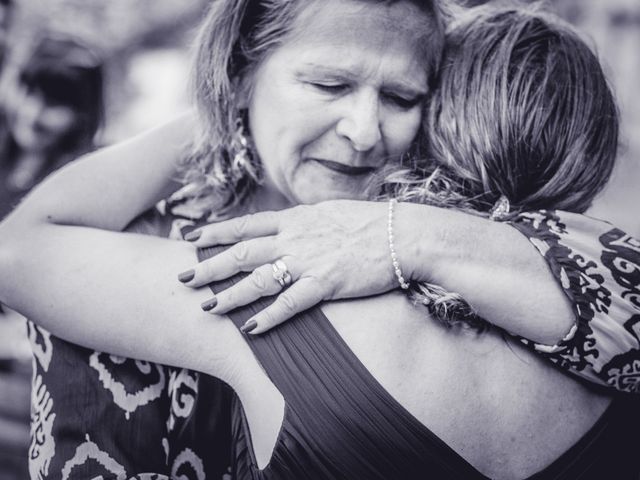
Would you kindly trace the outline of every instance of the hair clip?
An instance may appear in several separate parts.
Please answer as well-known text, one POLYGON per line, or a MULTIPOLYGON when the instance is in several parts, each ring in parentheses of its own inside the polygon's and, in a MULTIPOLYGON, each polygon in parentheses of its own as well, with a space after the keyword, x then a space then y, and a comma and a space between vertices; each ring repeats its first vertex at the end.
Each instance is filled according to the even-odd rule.
POLYGON ((505 218, 510 212, 510 203, 506 196, 501 195, 494 205, 490 211, 490 220, 499 221, 505 218))

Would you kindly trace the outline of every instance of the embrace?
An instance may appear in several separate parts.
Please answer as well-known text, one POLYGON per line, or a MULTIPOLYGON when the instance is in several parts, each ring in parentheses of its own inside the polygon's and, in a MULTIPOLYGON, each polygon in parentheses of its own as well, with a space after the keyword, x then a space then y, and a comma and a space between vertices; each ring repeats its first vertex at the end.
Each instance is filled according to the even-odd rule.
POLYGON ((610 224, 581 215, 608 181, 617 155, 618 109, 598 60, 570 26, 536 6, 506 2, 463 10, 443 0, 216 0, 211 6, 198 37, 194 68, 195 112, 124 143, 91 153, 48 177, 0 225, 0 300, 28 317, 35 362, 30 470, 32 478, 61 478, 416 479, 637 479, 640 469, 633 450, 640 421, 640 242, 610 224))

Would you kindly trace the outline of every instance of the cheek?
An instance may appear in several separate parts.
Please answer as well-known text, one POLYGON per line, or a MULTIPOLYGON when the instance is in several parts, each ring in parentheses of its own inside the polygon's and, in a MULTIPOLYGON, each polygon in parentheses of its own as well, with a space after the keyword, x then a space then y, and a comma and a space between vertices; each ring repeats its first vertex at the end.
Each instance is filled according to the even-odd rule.
POLYGON ((422 108, 415 109, 402 115, 396 115, 392 116, 385 122, 384 131, 388 149, 388 153, 395 156, 402 154, 408 150, 416 137, 421 126, 422 118, 422 108))
POLYGON ((274 153, 281 149, 283 144, 292 133, 291 125, 299 122, 299 115, 296 108, 297 104, 287 90, 281 85, 281 81, 277 77, 271 82, 259 82, 255 87, 248 106, 250 131, 259 157, 266 161, 272 160, 274 153))
POLYGON ((249 126, 253 145, 266 177, 280 187, 282 187, 282 183, 283 171, 286 167, 287 162, 284 160, 287 156, 286 148, 284 148, 284 134, 283 117, 273 114, 278 110, 274 110, 271 105, 252 102, 249 108, 249 126))
POLYGON ((312 144, 336 124, 330 110, 322 103, 311 101, 295 88, 290 88, 287 95, 279 91, 272 91, 269 100, 252 102, 249 111, 250 128, 256 150, 266 170, 273 172, 277 170, 290 170, 295 168, 306 146, 312 144))

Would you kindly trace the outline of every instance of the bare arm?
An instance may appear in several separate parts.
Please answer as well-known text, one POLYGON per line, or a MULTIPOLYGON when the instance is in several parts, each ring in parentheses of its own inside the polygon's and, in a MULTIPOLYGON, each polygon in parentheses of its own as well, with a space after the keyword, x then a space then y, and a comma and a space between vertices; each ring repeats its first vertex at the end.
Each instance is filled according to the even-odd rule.
MULTIPOLYGON (((264 212, 203 227, 201 235, 194 243, 199 246, 240 242, 227 251, 196 266, 195 277, 188 285, 198 286, 230 276, 240 270, 248 271, 281 258, 292 272, 294 283, 271 306, 255 316, 258 326, 252 333, 260 333, 323 300, 360 297, 384 292, 400 287, 392 266, 388 238, 387 203, 352 201, 331 201, 312 206, 306 205, 279 212, 264 212)), ((525 237, 509 226, 458 212, 423 205, 403 203, 397 206, 393 222, 395 248, 400 266, 406 278, 435 283, 460 294, 489 322, 536 341, 553 344, 567 333, 575 321, 571 305, 551 273, 544 259, 525 237)), ((218 303, 213 312, 222 313, 261 296, 279 293, 281 287, 268 279, 250 279, 216 295, 218 303)), ((269 275, 256 270, 253 275, 269 275)))
MULTIPOLYGON (((640 241, 608 223, 575 213, 543 210, 521 214, 506 224, 424 205, 400 204, 392 221, 395 249, 404 277, 443 286, 446 292, 458 292, 485 320, 500 326, 554 363, 589 381, 627 392, 639 392, 638 377, 633 375, 640 357, 640 305, 638 301, 640 262, 640 241)), ((277 212, 265 212, 202 227, 192 238, 196 246, 239 242, 226 251, 195 266, 195 277, 188 285, 193 286, 227 277, 239 270, 248 271, 282 258, 291 274, 294 283, 284 291, 271 277, 270 269, 258 268, 246 279, 216 295, 217 305, 211 312, 220 314, 265 295, 279 294, 277 301, 253 317, 257 325, 250 333, 260 333, 324 299, 358 297, 380 293, 400 286, 392 267, 388 242, 387 205, 367 202, 334 201, 277 212)))
MULTIPOLYGON (((565 335, 575 321, 569 303, 541 256, 526 239, 507 226, 450 211, 419 205, 402 204, 398 210, 395 227, 398 253, 403 269, 418 279, 427 279, 462 294, 485 319, 514 333, 542 343, 552 344, 565 335)), ((40 229, 51 224, 87 226, 119 231, 139 214, 176 187, 173 181, 176 162, 192 132, 194 119, 188 115, 121 145, 94 153, 57 173, 38 187, 4 223, 6 231, 21 231, 25 237, 45 239, 40 229)), ((270 215, 276 232, 294 231, 295 235, 280 235, 280 239, 292 241, 283 244, 278 252, 267 252, 261 263, 269 263, 294 251, 297 261, 312 261, 324 268, 315 278, 322 281, 319 289, 311 283, 307 290, 314 293, 305 299, 276 304, 263 314, 267 320, 263 330, 324 299, 366 296, 398 287, 390 265, 386 233, 386 205, 367 202, 335 202, 306 206, 270 215), (308 254, 314 251, 304 239, 318 243, 318 231, 327 232, 336 231, 336 225, 343 228, 341 234, 349 239, 349 244, 339 243, 340 248, 320 237, 325 245, 332 246, 328 256, 308 254)), ((243 241, 242 230, 231 229, 240 236, 225 241, 243 241)), ((212 267, 206 270, 221 272, 212 258, 212 267)), ((204 282, 206 276, 198 273, 195 281, 204 282)), ((225 293, 218 295, 220 306, 224 304, 225 293)), ((14 254, 25 255, 26 251, 18 247, 14 254)), ((248 267, 237 265, 236 271, 248 267)), ((286 292, 290 299, 294 289, 286 292)), ((308 265, 303 265, 298 268, 303 271, 308 265)))
POLYGON ((175 272, 194 261, 194 248, 188 244, 144 235, 118 233, 81 227, 42 225, 27 235, 18 230, 8 231, 1 227, 0 267, 3 274, 0 283, 0 300, 31 318, 56 335, 87 347, 119 355, 199 370, 225 378, 224 359, 229 357, 230 335, 237 335, 235 328, 226 318, 214 319, 200 310, 198 306, 207 296, 206 292, 183 287, 176 281, 175 272))
MULTIPOLYGON (((547 269, 545 262, 526 239, 508 227, 457 213, 418 205, 403 204, 397 215, 396 226, 400 257, 405 270, 415 272, 414 278, 427 278, 463 295, 488 321, 531 339, 551 343, 564 335, 574 322, 569 304, 547 269), (541 307, 539 298, 547 299, 541 307)), ((8 220, 18 228, 27 228, 24 235, 39 236, 37 229, 40 224, 78 225, 120 231, 134 218, 176 189, 176 164, 193 132, 195 120, 192 112, 169 123, 121 144, 98 151, 75 162, 49 178, 38 187, 8 220)), ((394 279, 387 268, 382 276, 363 268, 363 277, 359 279, 360 288, 343 296, 365 295, 394 288, 394 279)), ((379 244, 374 246, 381 256, 380 262, 388 263, 386 239, 381 236, 379 244)), ((305 227, 315 220, 314 211, 308 211, 309 221, 300 220, 305 227)), ((364 213, 366 218, 379 206, 371 204, 364 213)), ((380 232, 384 233, 384 219, 379 220, 380 232)))
MULTIPOLYGON (((446 244, 462 242, 470 251, 474 242, 480 252, 504 252, 505 258, 516 258, 520 253, 512 246, 523 241, 530 245, 529 257, 522 256, 522 265, 513 264, 511 271, 501 271, 505 266, 499 255, 482 259, 472 254, 466 257, 445 252, 434 252, 433 266, 436 277, 450 288, 459 290, 485 316, 519 338, 525 344, 559 366, 592 382, 626 392, 640 393, 640 379, 634 373, 640 360, 640 252, 640 241, 607 222, 571 212, 543 210, 520 214, 507 224, 494 223, 492 228, 503 231, 502 235, 473 238, 464 235, 446 241, 430 241, 428 245, 441 245, 446 251, 446 244), (482 292, 491 295, 506 295, 507 300, 502 309, 496 311, 492 303, 482 298, 482 292), (554 320, 563 330, 549 331, 547 337, 541 336, 545 324, 552 328, 554 320), (554 316, 555 303, 563 299, 568 309, 554 316), (546 277, 556 277, 556 293, 549 291, 546 277), (508 316, 510 308, 517 307, 517 301, 522 302, 520 315, 516 309, 508 316), (486 243, 500 241, 491 250, 486 243), (540 271, 536 274, 534 267, 536 261, 540 264, 540 271), (492 275, 496 278, 487 280, 492 275)), ((466 251, 457 245, 452 252, 466 251)))
POLYGON ((187 113, 164 125, 119 144, 91 153, 68 165, 48 178, 31 193, 12 216, 19 225, 35 225, 41 222, 46 223, 87 226, 117 231, 121 230, 134 218, 177 189, 180 185, 176 182, 177 162, 184 153, 194 126, 193 113, 187 113))
MULTIPOLYGON (((174 357, 180 350, 168 348, 173 338, 185 338, 181 329, 191 324, 195 333, 201 311, 197 307, 202 292, 191 292, 176 281, 176 272, 196 259, 193 247, 184 243, 130 234, 115 234, 105 230, 121 230, 134 218, 179 187, 175 181, 176 165, 191 134, 192 114, 186 114, 167 124, 116 146, 103 149, 82 158, 49 177, 30 194, 21 205, 0 224, 0 269, 3 273, 0 288, 0 300, 33 319, 56 335, 84 346, 112 353, 196 369, 194 361, 203 359, 174 357), (126 321, 136 315, 137 322, 126 321), (167 261, 157 261, 166 255, 167 261), (191 312, 188 305, 196 305, 191 312)), ((195 335, 194 349, 199 340, 195 335)))
POLYGON ((412 204, 403 204, 397 209, 395 229, 398 246, 398 254, 402 264, 416 281, 434 282, 449 291, 459 293, 474 309, 480 317, 508 331, 543 344, 553 345, 567 334, 575 322, 571 303, 558 283, 553 277, 544 258, 525 237, 509 225, 449 210, 412 204))

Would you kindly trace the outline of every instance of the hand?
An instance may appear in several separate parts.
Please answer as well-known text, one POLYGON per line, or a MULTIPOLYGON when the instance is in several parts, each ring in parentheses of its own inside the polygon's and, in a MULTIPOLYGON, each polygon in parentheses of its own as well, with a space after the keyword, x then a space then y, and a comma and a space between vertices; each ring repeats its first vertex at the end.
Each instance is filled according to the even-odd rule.
POLYGON ((241 271, 252 272, 247 278, 217 294, 211 302, 205 302, 203 308, 217 314, 223 314, 237 307, 248 304, 261 297, 280 293, 274 303, 258 313, 246 323, 245 331, 255 334, 264 332, 324 300, 361 297, 382 293, 398 287, 390 257, 387 230, 388 204, 379 202, 339 200, 299 206, 278 212, 262 212, 208 225, 196 230, 186 237, 199 248, 223 244, 235 244, 227 250, 196 265, 186 285, 196 287, 227 278, 241 271), (284 262, 291 276, 291 285, 284 289, 274 277, 272 264, 278 260, 284 262))

